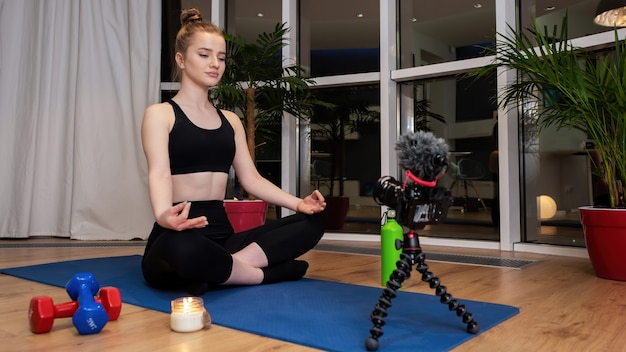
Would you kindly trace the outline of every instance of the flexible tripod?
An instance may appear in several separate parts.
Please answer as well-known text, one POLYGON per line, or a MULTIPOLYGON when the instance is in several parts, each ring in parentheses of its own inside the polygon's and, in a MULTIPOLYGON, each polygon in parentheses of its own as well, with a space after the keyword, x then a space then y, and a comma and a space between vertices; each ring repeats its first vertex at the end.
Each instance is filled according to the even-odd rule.
POLYGON ((402 248, 400 259, 396 264, 397 268, 392 273, 370 316, 371 320, 374 325, 370 330, 371 336, 366 339, 365 343, 368 351, 375 351, 379 348, 379 343, 378 339, 383 335, 382 327, 385 323, 385 318, 387 315, 387 309, 392 305, 391 300, 397 296, 397 290, 401 287, 403 282, 410 277, 410 273, 414 264, 417 264, 416 269, 422 276, 422 281, 429 282, 430 288, 434 289, 437 297, 439 295, 441 304, 447 304, 450 311, 456 311, 457 316, 462 317, 462 321, 467 324, 466 330, 468 333, 477 334, 480 328, 478 323, 474 319, 473 314, 468 311, 465 305, 459 303, 451 294, 447 293, 447 287, 440 285, 440 279, 427 269, 429 268, 425 261, 425 255, 420 246, 418 235, 412 228, 409 232, 403 234, 403 241, 397 240, 395 245, 398 249, 402 248))

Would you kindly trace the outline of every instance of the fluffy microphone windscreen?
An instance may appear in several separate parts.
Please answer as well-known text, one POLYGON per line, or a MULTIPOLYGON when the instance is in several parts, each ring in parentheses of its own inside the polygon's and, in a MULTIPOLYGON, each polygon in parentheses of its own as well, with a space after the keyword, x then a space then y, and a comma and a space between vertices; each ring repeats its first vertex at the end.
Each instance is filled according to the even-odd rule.
POLYGON ((417 177, 426 181, 431 181, 447 169, 448 161, 449 147, 442 138, 438 138, 431 132, 418 131, 401 135, 396 145, 396 149, 400 166, 405 169, 410 171, 417 177))

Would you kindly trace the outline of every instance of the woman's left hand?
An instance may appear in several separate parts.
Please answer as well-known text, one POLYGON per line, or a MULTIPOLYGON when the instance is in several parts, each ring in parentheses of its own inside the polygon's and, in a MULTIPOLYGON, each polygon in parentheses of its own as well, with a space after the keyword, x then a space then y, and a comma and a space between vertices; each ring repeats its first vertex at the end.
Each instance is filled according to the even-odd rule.
POLYGON ((317 190, 315 190, 308 196, 303 199, 297 206, 297 211, 301 213, 307 214, 311 214, 318 213, 324 210, 326 206, 325 200, 322 194, 317 190))

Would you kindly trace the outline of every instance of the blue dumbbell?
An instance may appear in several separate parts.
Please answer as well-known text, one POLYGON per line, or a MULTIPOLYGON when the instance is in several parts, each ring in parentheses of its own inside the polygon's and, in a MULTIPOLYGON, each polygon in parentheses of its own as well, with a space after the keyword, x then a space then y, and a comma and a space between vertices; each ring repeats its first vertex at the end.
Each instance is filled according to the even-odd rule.
POLYGON ((94 334, 99 333, 109 320, 108 314, 101 303, 96 302, 94 296, 96 296, 100 288, 92 273, 77 273, 70 279, 66 285, 66 290, 71 299, 78 301, 78 308, 72 317, 73 324, 81 335, 94 334))

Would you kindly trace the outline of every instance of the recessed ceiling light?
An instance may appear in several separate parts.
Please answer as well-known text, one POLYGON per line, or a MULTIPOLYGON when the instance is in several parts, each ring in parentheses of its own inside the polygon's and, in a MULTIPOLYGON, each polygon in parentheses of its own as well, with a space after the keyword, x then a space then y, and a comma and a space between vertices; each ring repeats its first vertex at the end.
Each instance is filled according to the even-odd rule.
POLYGON ((483 5, 480 3, 475 3, 474 2, 473 7, 477 9, 482 8, 483 5))
POLYGON ((552 11, 556 9, 556 7, 554 6, 548 6, 543 9, 547 11, 552 11))
POLYGON ((264 14, 260 12, 258 14, 257 12, 257 17, 264 17, 264 14))
POLYGON ((364 16, 364 14, 363 13, 359 13, 355 16, 358 18, 363 18, 364 16))

